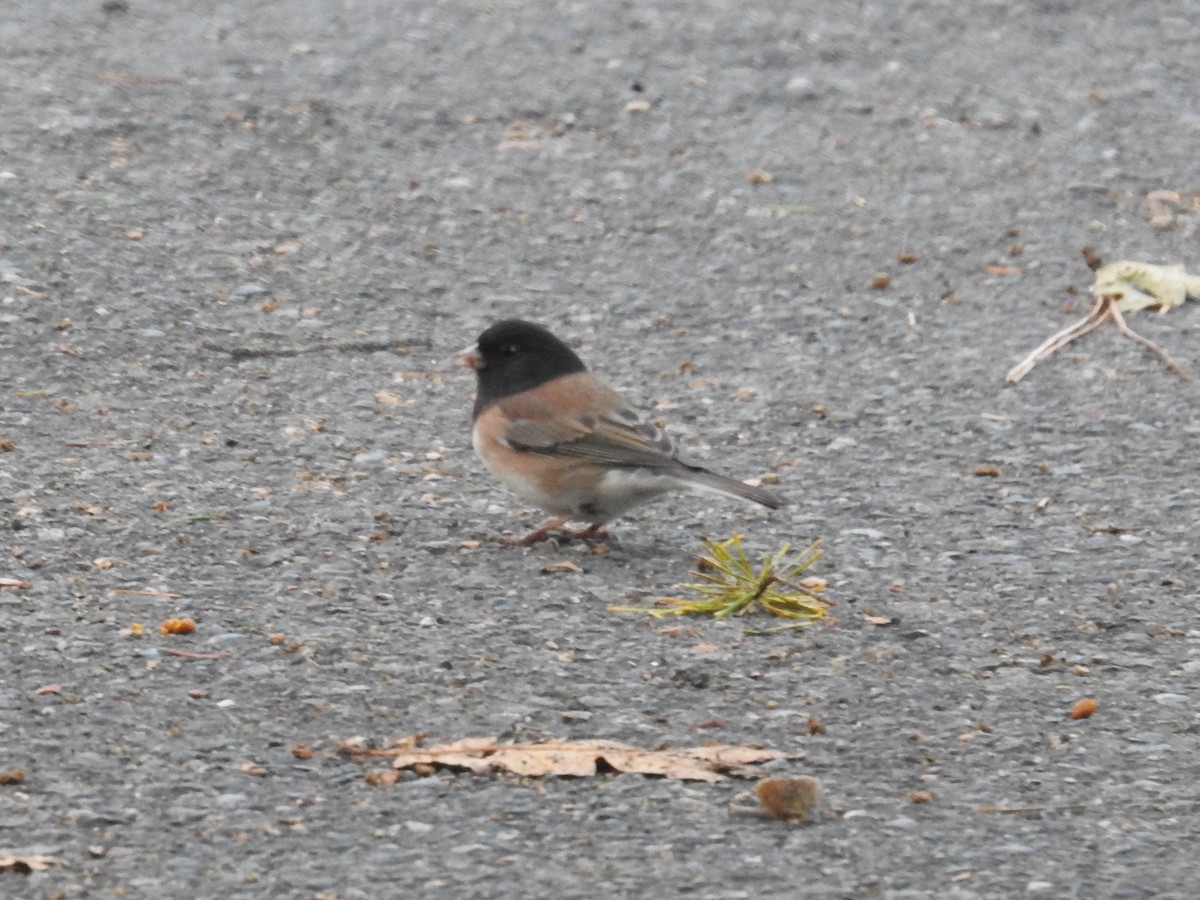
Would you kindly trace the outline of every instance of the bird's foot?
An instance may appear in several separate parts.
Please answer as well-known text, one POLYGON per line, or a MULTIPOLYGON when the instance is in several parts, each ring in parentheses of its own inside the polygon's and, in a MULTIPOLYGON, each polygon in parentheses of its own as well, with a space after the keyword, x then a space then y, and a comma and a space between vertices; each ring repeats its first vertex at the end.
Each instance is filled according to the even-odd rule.
POLYGON ((546 521, 533 531, 521 537, 509 536, 500 537, 500 541, 507 546, 532 546, 549 536, 551 532, 561 528, 569 521, 569 517, 555 517, 546 521))
POLYGON ((604 529, 602 523, 594 523, 585 529, 576 531, 566 529, 562 529, 573 537, 583 540, 603 540, 612 539, 613 535, 604 529))
POLYGON ((594 523, 585 529, 579 530, 574 530, 564 527, 571 517, 554 517, 541 524, 538 528, 526 535, 520 537, 512 536, 502 536, 497 539, 506 546, 531 546, 551 536, 553 531, 560 531, 573 538, 584 540, 604 540, 609 539, 613 536, 603 528, 601 523, 594 523))

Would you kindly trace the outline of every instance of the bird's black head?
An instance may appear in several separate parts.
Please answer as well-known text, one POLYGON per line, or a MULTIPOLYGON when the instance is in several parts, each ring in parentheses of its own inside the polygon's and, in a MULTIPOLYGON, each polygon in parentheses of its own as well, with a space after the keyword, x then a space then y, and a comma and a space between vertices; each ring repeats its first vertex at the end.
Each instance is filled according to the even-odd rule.
POLYGON ((463 364, 476 370, 478 386, 474 416, 493 403, 566 375, 586 371, 585 365, 569 347, 540 325, 510 318, 494 324, 481 334, 475 346, 460 354, 463 364))

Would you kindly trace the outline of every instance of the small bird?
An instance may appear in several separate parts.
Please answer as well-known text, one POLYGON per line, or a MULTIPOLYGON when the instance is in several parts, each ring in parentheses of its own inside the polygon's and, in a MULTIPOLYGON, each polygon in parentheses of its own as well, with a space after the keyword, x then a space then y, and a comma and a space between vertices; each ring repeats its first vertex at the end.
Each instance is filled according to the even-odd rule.
POLYGON ((774 509, 782 505, 782 500, 770 492, 689 463, 679 456, 674 440, 628 407, 618 394, 594 377, 571 349, 542 326, 515 318, 494 323, 479 336, 476 344, 459 353, 460 364, 477 372, 477 394, 473 411, 473 447, 491 472, 526 502, 548 512, 552 517, 525 537, 505 542, 530 546, 573 520, 591 522, 590 528, 569 534, 583 538, 604 537, 603 525, 635 506, 673 490, 696 488, 744 498, 774 509))

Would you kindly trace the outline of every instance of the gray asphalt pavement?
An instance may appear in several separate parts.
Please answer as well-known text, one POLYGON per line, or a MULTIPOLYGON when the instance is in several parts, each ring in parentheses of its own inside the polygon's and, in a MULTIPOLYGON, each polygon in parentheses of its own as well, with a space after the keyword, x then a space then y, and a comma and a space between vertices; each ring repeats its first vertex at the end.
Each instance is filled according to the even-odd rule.
MULTIPOLYGON (((0 872, 0 898, 482 897, 1150 898, 1195 896, 1200 790, 1197 390, 1108 326, 1004 388, 1007 368, 1088 307, 1084 244, 1104 257, 1200 266, 1196 5, 1180 2, 527 3, 523 2, 15 0, 0 13, 0 767, 24 778, 0 787, 0 851, 56 857, 45 872, 0 872), (468 433, 474 382, 452 359, 489 322, 512 314, 546 323, 641 408, 657 407, 698 459, 742 478, 773 472, 789 505, 776 513, 706 495, 677 495, 627 517, 607 555, 575 543, 512 550, 480 537, 537 522, 473 458, 468 433), (377 788, 337 748, 351 737, 378 744, 417 732, 432 741, 608 738, 646 746, 753 743, 805 755, 765 771, 821 778, 829 809, 803 827, 727 814, 744 781, 707 785, 629 775, 542 780, 446 773, 377 788), (702 536, 737 533, 756 551, 823 538, 836 623, 802 632, 746 637, 741 622, 688 621, 679 631, 607 607, 648 601, 684 577, 702 536), (171 616, 193 617, 194 635, 159 635, 171 616), (1159 223, 1145 197, 1176 191, 1159 223), (1082 697, 1099 703, 1091 719, 1067 718, 1082 697)), ((1200 310, 1191 305, 1130 322, 1200 376, 1200 310)))

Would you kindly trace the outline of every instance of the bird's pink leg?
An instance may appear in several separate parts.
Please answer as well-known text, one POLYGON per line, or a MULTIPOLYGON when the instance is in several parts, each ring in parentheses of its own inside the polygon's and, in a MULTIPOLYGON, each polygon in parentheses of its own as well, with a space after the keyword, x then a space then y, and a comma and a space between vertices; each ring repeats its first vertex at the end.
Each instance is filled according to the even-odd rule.
POLYGON ((594 523, 585 529, 576 531, 563 527, 570 520, 570 516, 552 517, 542 523, 537 529, 522 537, 499 537, 500 542, 509 546, 530 546, 537 543, 545 538, 552 532, 560 529, 571 537, 586 540, 611 538, 611 534, 603 529, 603 523, 594 523))
POLYGON ((570 520, 570 516, 562 516, 549 519, 544 522, 536 529, 523 537, 501 537, 501 542, 510 546, 531 546, 544 538, 551 532, 560 528, 570 520))
POLYGON ((572 536, 583 540, 594 539, 606 539, 611 537, 610 533, 604 530, 603 523, 597 522, 592 524, 586 529, 578 531, 568 531, 572 536))

